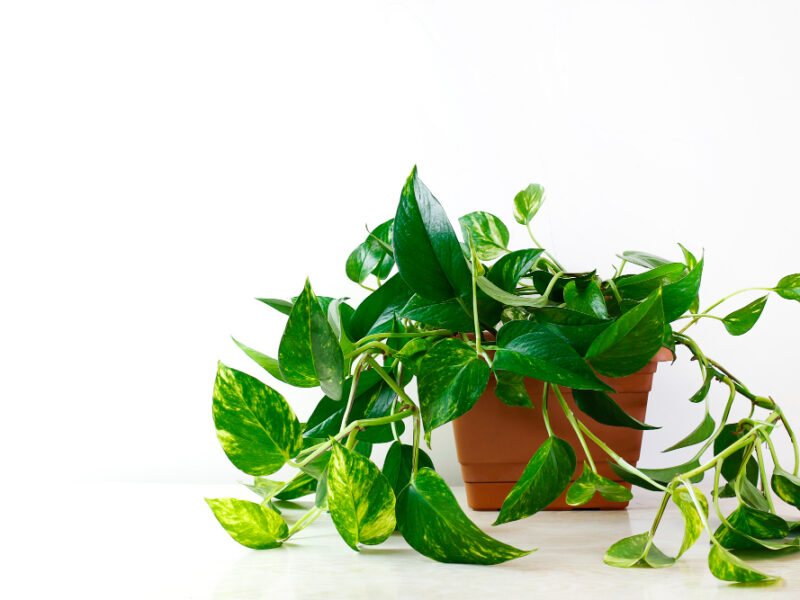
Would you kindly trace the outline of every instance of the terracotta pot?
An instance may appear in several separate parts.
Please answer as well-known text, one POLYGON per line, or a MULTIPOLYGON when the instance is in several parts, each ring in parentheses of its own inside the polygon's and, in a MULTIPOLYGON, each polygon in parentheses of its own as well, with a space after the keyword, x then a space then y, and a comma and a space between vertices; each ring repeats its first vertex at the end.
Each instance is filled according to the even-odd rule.
MULTIPOLYGON (((544 382, 526 377, 526 388, 536 408, 510 407, 502 403, 494 394, 495 382, 492 377, 489 385, 472 410, 453 422, 457 453, 463 475, 469 507, 478 510, 499 510, 507 494, 518 480, 531 457, 547 437, 540 408, 544 382)), ((641 421, 645 421, 647 399, 658 362, 672 360, 673 356, 669 350, 663 348, 646 367, 633 374, 622 378, 599 377, 617 391, 610 395, 628 414, 641 421)), ((629 463, 635 465, 639 458, 643 431, 600 424, 585 416, 587 426, 629 463)), ((577 466, 573 481, 582 472, 585 453, 551 390, 548 395, 549 416, 554 433, 571 444, 576 451, 577 466)), ((591 441, 586 440, 600 474, 630 488, 630 484, 622 482, 607 465, 605 453, 591 441)), ((628 503, 609 502, 597 494, 589 503, 574 508, 623 509, 628 503)), ((545 510, 565 510, 573 508, 565 503, 565 493, 545 510)), ((576 409, 570 390, 562 388, 563 394, 569 406, 578 414, 584 414, 576 409)))

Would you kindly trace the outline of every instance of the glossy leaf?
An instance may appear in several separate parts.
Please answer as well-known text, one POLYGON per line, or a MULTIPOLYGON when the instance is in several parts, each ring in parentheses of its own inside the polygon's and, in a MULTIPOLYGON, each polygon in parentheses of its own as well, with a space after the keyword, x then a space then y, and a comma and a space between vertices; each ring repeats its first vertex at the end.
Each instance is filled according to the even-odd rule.
POLYGON ((545 190, 540 184, 530 184, 516 195, 514 199, 514 206, 513 215, 515 220, 522 225, 526 225, 530 222, 541 207, 544 201, 545 190))
MULTIPOLYGON (((729 423, 724 426, 719 435, 715 439, 713 447, 715 455, 723 451, 742 437, 747 434, 747 429, 741 426, 737 423, 729 423)), ((736 476, 745 457, 745 449, 741 448, 722 460, 721 475, 728 481, 732 481, 736 476)), ((753 463, 755 468, 747 466, 749 472, 751 470, 757 475, 757 466, 751 455, 747 457, 748 461, 753 463)))
MULTIPOLYGON (((637 470, 654 481, 665 486, 677 475, 690 471, 700 466, 699 460, 691 460, 691 461, 672 467, 652 469, 637 467, 637 470)), ((622 480, 642 488, 655 491, 662 491, 657 488, 634 472, 626 468, 611 461, 607 461, 612 471, 622 480)), ((689 479, 691 483, 696 483, 701 482, 705 474, 701 473, 689 479)))
POLYGON ((385 253, 381 247, 373 239, 368 239, 357 246, 348 257, 346 264, 346 274, 349 279, 357 283, 363 282, 372 272, 378 265, 385 253))
POLYGON ((525 377, 517 373, 503 370, 498 370, 494 372, 496 380, 495 395, 505 404, 509 406, 522 407, 534 407, 525 385, 525 377))
POLYGON ((643 430, 657 429, 661 427, 649 425, 638 420, 629 415, 606 393, 594 390, 583 390, 575 389, 572 393, 577 406, 580 410, 599 423, 612 426, 643 430))
POLYGON ((259 496, 264 500, 269 500, 274 497, 276 493, 280 491, 287 484, 284 482, 271 480, 264 477, 255 477, 252 484, 243 483, 243 485, 259 496))
POLYGON ((708 518, 708 501, 699 489, 695 487, 693 489, 694 495, 703 510, 702 518, 687 488, 685 487, 679 487, 673 491, 672 499, 681 512, 684 519, 684 534, 681 546, 678 554, 678 558, 684 554, 699 538, 704 528, 703 522, 708 518))
POLYGON ((647 268, 656 268, 671 263, 671 261, 649 253, 637 251, 624 251, 619 257, 630 263, 647 268))
POLYGON ((711 370, 707 370, 703 383, 700 389, 691 396, 689 400, 693 403, 698 403, 704 400, 707 396, 710 390, 710 386, 714 378, 714 372, 711 370))
POLYGON ((265 369, 268 373, 280 381, 285 382, 285 380, 279 368, 278 360, 260 352, 241 343, 234 338, 232 338, 235 344, 248 356, 252 359, 260 366, 265 369))
POLYGON ((721 580, 742 583, 775 580, 775 578, 757 570, 752 567, 720 546, 714 544, 709 552, 708 561, 708 565, 711 572, 714 576, 721 580))
POLYGON ((415 294, 402 309, 397 312, 398 316, 439 328, 448 329, 454 331, 474 331, 474 326, 472 314, 468 314, 465 309, 465 305, 454 299, 446 300, 429 300, 415 294))
POLYGON ((800 273, 788 275, 780 280, 774 290, 778 295, 786 299, 795 300, 800 301, 800 273))
POLYGON ((513 292, 519 281, 525 274, 529 272, 543 252, 542 248, 532 248, 512 252, 503 256, 489 268, 486 274, 486 278, 498 287, 507 292, 513 292))
MULTIPOLYGON (((350 339, 349 328, 350 321, 354 312, 353 308, 346 303, 343 299, 335 299, 329 306, 327 313, 327 319, 344 355, 350 352, 354 349, 354 342, 350 339)), ((345 371, 349 371, 349 362, 346 361, 345 371)))
POLYGON ((547 300, 538 296, 524 296, 506 291, 496 285, 484 276, 478 276, 476 280, 477 285, 484 294, 506 306, 529 307, 540 307, 547 304, 547 300))
MULTIPOLYGON (((413 446, 396 441, 390 447, 386 455, 382 471, 394 491, 395 495, 399 496, 400 493, 410 481, 412 471, 413 457, 413 446)), ((418 448, 418 468, 427 468, 434 469, 434 466, 429 456, 423 449, 418 448)))
POLYGON ((584 504, 590 501, 597 491, 606 499, 615 502, 625 502, 631 500, 632 494, 629 489, 618 483, 601 476, 593 472, 586 463, 584 463, 583 470, 579 478, 573 482, 567 490, 566 501, 570 506, 576 506, 584 504))
POLYGON ((458 220, 465 240, 472 239, 477 257, 481 260, 492 260, 506 253, 509 240, 509 231, 501 219, 488 212, 476 211, 463 216, 458 220))
POLYGON ((337 338, 330 326, 327 317, 307 280, 303 291, 295 303, 286 325, 279 347, 279 363, 281 372, 288 383, 300 387, 312 387, 319 385, 326 395, 336 400, 341 399, 342 387, 344 376, 344 363, 343 354, 337 338))
POLYGON ((461 340, 453 338, 446 338, 435 344, 427 353, 420 363, 418 379, 418 388, 421 414, 426 433, 464 414, 471 409, 486 387, 490 373, 489 365, 471 347, 461 340))
POLYGON ((255 549, 266 549, 280 546, 282 540, 288 536, 288 528, 282 517, 271 508, 255 503, 232 498, 210 499, 206 498, 207 503, 220 523, 233 539, 244 546, 255 549))
POLYGON ((281 500, 287 501, 306 496, 315 492, 317 482, 315 478, 305 473, 301 473, 296 476, 282 489, 277 492, 274 497, 281 500))
POLYGON ((604 562, 610 566, 624 568, 639 566, 658 568, 666 567, 671 565, 676 561, 662 552, 653 544, 649 533, 642 533, 622 539, 609 547, 604 557, 604 562))
POLYGON ((441 205, 418 177, 415 166, 403 188, 394 223, 394 257, 401 275, 411 289, 418 294, 429 299, 438 300, 467 296, 471 289, 471 275, 452 227, 441 205))
POLYGON ((384 252, 377 266, 373 269, 372 274, 383 281, 388 278, 395 263, 393 253, 393 218, 381 224, 374 229, 368 239, 373 240, 381 246, 384 252))
POLYGON ((714 420, 707 412, 702 422, 691 433, 662 452, 668 452, 700 443, 708 439, 714 433, 716 425, 714 420))
POLYGON ((404 538, 416 551, 434 560, 447 563, 496 564, 527 555, 531 552, 518 549, 488 536, 469 520, 460 507, 455 497, 442 478, 431 469, 422 468, 399 495, 397 502, 397 522, 404 538))
POLYGON ((499 348, 496 352, 493 366, 494 370, 505 370, 552 383, 578 389, 613 390, 603 382, 599 380, 586 363, 568 343, 539 324, 528 321, 511 321, 501 328, 497 340, 499 348), (519 334, 512 336, 512 332, 519 334))
POLYGON ((662 290, 663 293, 662 297, 665 321, 669 323, 686 313, 697 299, 700 287, 704 263, 704 259, 701 259, 697 264, 693 266, 687 274, 673 283, 665 284, 662 290))
POLYGON ((430 338, 424 337, 413 338, 404 345, 396 352, 395 357, 403 363, 413 375, 418 374, 420 363, 432 345, 430 338))
POLYGON ((636 372, 648 364, 662 346, 662 339, 665 325, 661 297, 661 292, 659 288, 643 302, 620 317, 598 336, 587 351, 586 358, 599 373, 611 377, 622 377, 636 372))
POLYGON ((608 313, 603 294, 599 286, 594 280, 590 280, 584 284, 579 285, 578 282, 573 280, 567 283, 563 292, 565 302, 568 308, 580 312, 588 314, 601 319, 607 319, 608 313))
POLYGON ((300 425, 290 406, 280 394, 253 377, 219 363, 213 396, 213 416, 218 438, 228 458, 239 469, 251 475, 268 475, 276 471, 302 448, 300 425))
POLYGON ((800 478, 775 466, 771 481, 771 486, 774 491, 783 501, 793 505, 800 509, 800 478))
POLYGON ((288 316, 291 312, 293 306, 293 302, 280 299, 270 298, 257 298, 257 300, 263 303, 288 316))
POLYGON ((530 460, 518 482, 514 486, 505 499, 494 525, 522 519, 542 510, 558 498, 567 487, 575 471, 576 465, 575 452, 568 442, 551 435, 539 448, 530 460))
POLYGON ((413 293, 403 279, 400 274, 395 274, 380 287, 364 299, 356 309, 350 321, 350 330, 353 340, 357 341, 370 334, 390 331, 395 314, 401 310, 409 300, 413 293))
POLYGON ((660 266, 638 274, 624 275, 616 279, 616 284, 621 295, 625 298, 640 300, 646 297, 659 287, 665 286, 682 278, 686 272, 685 264, 680 263, 668 263, 668 264, 660 266))
MULTIPOLYGON (((715 531, 715 537, 720 544, 727 549, 740 550, 767 548, 772 549, 783 549, 781 548, 770 548, 770 540, 779 540, 788 535, 790 527, 786 521, 777 515, 741 504, 736 510, 727 517, 730 528, 723 524, 715 531)), ((797 542, 779 545, 784 547, 796 546, 797 542)))
POLYGON ((377 467, 368 459, 338 443, 334 443, 327 473, 327 502, 333 523, 342 538, 352 548, 358 552, 358 544, 376 545, 386 540, 395 529, 395 497, 389 482, 377 467))
POLYGON ((722 319, 723 324, 730 335, 738 336, 747 333, 755 324, 759 318, 763 310, 768 299, 767 295, 757 299, 743 307, 732 312, 722 319))

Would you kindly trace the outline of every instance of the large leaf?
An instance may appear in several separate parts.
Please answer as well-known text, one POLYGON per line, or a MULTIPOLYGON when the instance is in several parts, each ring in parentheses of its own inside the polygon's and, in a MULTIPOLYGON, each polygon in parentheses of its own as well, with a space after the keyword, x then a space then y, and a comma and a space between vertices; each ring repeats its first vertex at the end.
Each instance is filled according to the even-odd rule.
POLYGON ((464 414, 471 409, 486 387, 491 372, 487 364, 467 343, 455 338, 446 338, 435 344, 421 360, 418 378, 418 388, 422 420, 428 433, 434 429, 464 414))
POLYGON ((539 448, 530 460, 518 482, 514 486, 505 499, 494 525, 525 518, 545 508, 559 497, 566 488, 575 472, 576 464, 575 452, 568 442, 551 435, 539 448))
POLYGON ((288 535, 288 527, 280 515, 270 507, 255 503, 231 498, 205 500, 222 526, 237 542, 249 548, 258 549, 277 548, 288 535))
POLYGON ((715 432, 715 420, 707 413, 705 413, 704 419, 691 433, 663 451, 668 452, 678 449, 688 447, 700 443, 708 439, 715 432))
POLYGON ((625 502, 631 500, 632 496, 630 490, 618 483, 601 476, 591 470, 588 465, 584 463, 583 471, 580 477, 571 484, 567 491, 566 498, 567 505, 576 506, 581 505, 590 501, 597 491, 606 499, 615 502, 625 502))
POLYGON ((649 425, 638 420, 629 415, 606 393, 594 390, 583 390, 575 389, 573 393, 573 397, 579 409, 599 423, 612 426, 643 430, 657 429, 661 427, 649 425))
POLYGON ((708 565, 711 572, 717 578, 722 580, 743 583, 775 580, 775 578, 757 570, 752 567, 720 546, 714 544, 709 552, 708 561, 708 565))
POLYGON ((413 293, 403 279, 400 274, 395 274, 380 287, 364 299, 357 308, 350 321, 350 330, 353 340, 357 341, 369 334, 390 331, 395 314, 403 308, 411 297, 413 293))
POLYGON ((312 387, 319 385, 327 396, 337 400, 341 398, 342 387, 344 376, 344 358, 339 342, 328 321, 326 312, 324 312, 311 288, 310 282, 306 280, 304 290, 295 302, 279 346, 279 364, 281 372, 288 383, 301 387, 312 387))
POLYGON ((234 338, 232 338, 236 345, 247 355, 274 377, 280 381, 285 382, 285 380, 279 368, 278 360, 260 352, 241 343, 234 338))
POLYGON ((613 391, 610 387, 598 379, 586 363, 570 345, 561 338, 538 323, 527 321, 511 321, 501 328, 498 338, 498 346, 493 365, 494 370, 505 370, 564 386, 580 389, 592 389, 606 391, 613 391))
POLYGON ((430 300, 415 294, 402 309, 398 312, 398 316, 429 325, 435 327, 447 329, 454 331, 472 331, 474 327, 473 316, 467 313, 463 305, 455 299, 443 300, 430 300))
POLYGON ((471 276, 458 241, 443 208, 417 175, 418 168, 414 167, 403 188, 394 223, 393 243, 395 260, 402 277, 413 291, 429 299, 440 300, 466 296, 470 293, 471 276))
POLYGON ((598 318, 603 319, 608 318, 608 313, 603 294, 598 284, 593 279, 586 282, 579 282, 574 280, 567 283, 563 292, 565 302, 568 308, 580 312, 585 313, 598 318))
POLYGON ((534 319, 540 323, 546 324, 549 329, 561 337, 575 349, 582 357, 599 334, 607 328, 613 321, 606 319, 600 319, 592 315, 567 308, 547 306, 533 310, 534 319))
POLYGON ((513 292, 519 281, 525 274, 529 272, 543 251, 541 248, 532 248, 512 252, 503 256, 489 268, 486 274, 486 278, 498 287, 507 292, 513 292))
POLYGON ((665 326, 660 289, 656 289, 645 301, 621 316, 598 336, 587 351, 586 358, 595 369, 602 374, 611 377, 622 377, 633 373, 646 366, 661 347, 665 326))
POLYGON ((800 301, 800 273, 788 275, 780 280, 774 290, 778 295, 786 299, 795 300, 800 301))
POLYGON ((697 299, 701 281, 704 263, 704 259, 701 258, 699 262, 691 268, 688 274, 674 282, 664 285, 662 299, 665 318, 666 322, 671 322, 688 311, 693 304, 697 299))
POLYGON ((688 490, 684 487, 679 487, 672 493, 672 500, 678 507, 683 516, 685 525, 682 543, 678 554, 678 558, 682 555, 696 542, 703 530, 703 522, 708 518, 708 503, 705 497, 697 487, 693 488, 694 494, 703 511, 702 518, 696 507, 688 490))
POLYGON ((675 559, 666 555, 653 544, 649 533, 642 533, 622 539, 609 547, 604 557, 604 562, 611 566, 623 568, 638 566, 657 568, 667 567, 674 563, 675 559))
POLYGON ((227 456, 237 468, 251 475, 267 475, 276 471, 302 448, 299 423, 290 406, 279 393, 253 377, 219 363, 213 394, 213 416, 218 438, 227 456))
POLYGON ((527 555, 531 552, 518 549, 488 536, 469 520, 460 507, 455 497, 442 478, 431 469, 425 468, 419 470, 400 494, 397 500, 397 522, 404 538, 417 552, 440 562, 478 564, 496 564, 527 555))
POLYGON ((541 185, 537 184, 530 184, 516 195, 514 199, 514 209, 513 214, 516 221, 521 224, 526 225, 530 222, 543 204, 545 191, 541 185))
POLYGON ((625 275, 616 279, 616 284, 621 295, 625 298, 640 300, 648 296, 657 288, 681 279, 686 271, 685 265, 681 263, 669 263, 641 273, 633 275, 625 275))
POLYGON ((389 481, 370 460, 346 448, 338 443, 334 443, 327 476, 327 501, 333 523, 343 540, 357 552, 359 543, 370 545, 380 544, 388 538, 395 529, 395 497, 389 481))
POLYGON ((771 487, 780 498, 784 501, 800 509, 800 478, 775 466, 771 481, 771 487))
POLYGON ((730 335, 738 336, 747 333, 755 324, 759 318, 763 310, 768 299, 767 295, 757 299, 743 307, 732 312, 722 319, 723 324, 730 335))
POLYGON ((509 232, 503 221, 491 213, 478 211, 463 216, 458 220, 465 240, 472 240, 477 255, 480 260, 492 260, 506 253, 509 240, 509 232))
MULTIPOLYGON (((413 446, 396 441, 390 447, 386 455, 382 472, 386 477, 395 493, 398 496, 409 482, 411 478, 413 459, 413 446)), ((418 447, 418 468, 426 468, 435 469, 432 461, 426 452, 418 447)))

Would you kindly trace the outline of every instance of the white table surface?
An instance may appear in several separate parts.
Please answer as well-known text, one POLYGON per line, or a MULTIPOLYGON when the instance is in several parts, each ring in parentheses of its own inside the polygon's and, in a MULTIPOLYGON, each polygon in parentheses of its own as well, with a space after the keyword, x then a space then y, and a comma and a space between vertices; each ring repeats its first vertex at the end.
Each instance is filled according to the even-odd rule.
MULTIPOLYGON (((203 500, 204 496, 255 499, 241 486, 128 484, 53 486, 42 481, 42 487, 2 499, 4 556, 0 590, 2 598, 56 598, 285 599, 306 598, 384 600, 427 598, 503 598, 534 598, 551 591, 556 598, 747 598, 783 596, 800 599, 800 553, 754 562, 762 570, 784 578, 776 585, 760 588, 731 586, 712 578, 706 567, 708 544, 706 535, 674 566, 664 569, 617 569, 602 564, 603 551, 616 540, 649 529, 658 495, 640 490, 627 511, 542 512, 528 519, 494 528, 489 525, 497 513, 467 511, 478 525, 500 539, 522 548, 539 548, 529 556, 498 566, 445 565, 429 560, 410 549, 398 533, 382 545, 353 552, 338 537, 327 514, 279 549, 255 551, 238 546, 220 527, 203 500)), ((672 506, 666 513, 656 540, 661 549, 672 555, 679 546, 683 525, 679 512, 672 506)), ((458 499, 465 505, 463 488, 454 488, 458 499)))

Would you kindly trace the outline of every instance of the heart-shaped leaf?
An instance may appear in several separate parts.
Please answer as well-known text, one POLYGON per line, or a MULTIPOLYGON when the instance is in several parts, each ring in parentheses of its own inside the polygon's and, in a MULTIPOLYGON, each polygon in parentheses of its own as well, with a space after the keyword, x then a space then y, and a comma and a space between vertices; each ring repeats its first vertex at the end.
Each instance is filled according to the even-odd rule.
POLYGON ((488 365, 473 349, 464 342, 455 338, 446 338, 435 344, 427 353, 420 363, 418 379, 418 386, 421 414, 425 430, 429 433, 434 429, 464 414, 471 409, 486 387, 490 373, 488 365))
POLYGON ((540 208, 544 201, 545 190, 540 184, 530 184, 516 195, 514 199, 514 208, 513 215, 515 220, 522 225, 528 225, 540 208))
POLYGON ((402 309, 398 312, 398 316, 435 327, 457 331, 470 331, 474 329, 473 315, 465 310, 465 305, 455 299, 443 300, 430 300, 415 294, 402 309))
MULTIPOLYGON (((382 471, 392 487, 397 497, 400 493, 410 481, 411 477, 413 461, 413 446, 396 441, 390 447, 386 455, 382 471)), ((418 448, 418 468, 427 468, 434 469, 434 466, 429 456, 423 449, 418 448)))
POLYGON ((653 544, 650 533, 642 533, 622 539, 609 547, 604 557, 604 562, 611 566, 623 568, 638 566, 657 568, 667 567, 675 563, 675 559, 666 555, 653 544))
POLYGON ((241 343, 234 338, 232 338, 235 344, 247 355, 274 377, 280 381, 285 382, 285 380, 279 368, 278 360, 260 352, 241 343))
POLYGON ((616 482, 612 481, 593 472, 588 465, 584 462, 583 471, 580 477, 571 484, 567 491, 566 498, 566 502, 571 506, 576 506, 584 504, 591 500, 595 493, 598 492, 606 499, 614 502, 625 502, 631 500, 632 496, 630 490, 616 482))
POLYGON ((458 241, 444 210, 433 195, 417 176, 417 170, 415 166, 403 188, 394 223, 394 257, 401 275, 411 289, 423 297, 435 300, 444 300, 456 297, 466 297, 471 292, 471 276, 458 241))
POLYGON ((755 569, 717 544, 713 544, 708 557, 708 565, 711 572, 714 576, 721 580, 742 583, 761 581, 773 581, 777 579, 755 569))
POLYGON ((418 471, 400 494, 397 501, 397 522, 404 538, 417 552, 440 562, 476 564, 496 564, 527 555, 532 551, 521 550, 501 542, 487 535, 471 522, 461 509, 455 497, 442 478, 428 467, 418 471))
POLYGON ((537 260, 544 251, 540 248, 532 248, 512 252, 503 256, 489 268, 486 274, 486 278, 498 287, 507 292, 513 292, 521 278, 532 269, 537 260))
POLYGON ((563 292, 565 302, 568 308, 574 310, 591 315, 600 319, 607 319, 608 313, 603 294, 598 284, 593 279, 579 285, 579 282, 573 280, 567 283, 563 292))
POLYGON ((350 330, 353 340, 357 341, 366 336, 375 333, 390 332, 395 314, 401 310, 409 300, 413 293, 403 279, 400 274, 395 274, 380 287, 361 302, 350 320, 350 330))
POLYGON ((743 307, 732 312, 722 319, 723 324, 730 335, 738 336, 747 333, 755 324, 758 320, 763 310, 768 299, 767 295, 757 299, 743 307))
POLYGON ((691 433, 662 452, 667 452, 701 443, 709 438, 715 432, 715 421, 707 412, 702 421, 691 433))
POLYGON ((795 300, 800 301, 800 273, 788 275, 780 280, 774 290, 778 295, 786 299, 795 300))
POLYGON ((495 395, 505 404, 509 406, 522 407, 534 407, 525 385, 525 377, 517 373, 503 370, 498 370, 494 372, 497 383, 495 389, 495 395))
POLYGON ((327 501, 332 520, 342 539, 357 552, 359 543, 370 545, 380 544, 388 538, 395 529, 395 495, 389 482, 377 467, 368 459, 338 443, 334 443, 327 474, 327 501))
POLYGON ((772 540, 778 540, 788 535, 790 529, 788 523, 780 517, 769 512, 756 509, 741 503, 738 508, 726 518, 730 527, 723 524, 716 530, 714 536, 723 547, 736 550, 755 549, 766 547, 762 542, 772 540))
POLYGON ((419 371, 420 363, 431 347, 432 343, 431 339, 426 337, 421 337, 412 339, 406 343, 395 353, 395 357, 401 361, 408 369, 411 374, 417 375, 419 371))
POLYGON ((704 263, 704 259, 701 259, 697 264, 690 268, 689 273, 677 280, 664 286, 662 299, 664 309, 665 321, 669 323, 673 321, 688 311, 693 304, 697 301, 702 275, 704 263))
POLYGON ((708 517, 708 501, 698 488, 693 487, 694 495, 703 510, 703 515, 701 516, 688 490, 684 487, 680 487, 675 489, 672 495, 672 500, 678 507, 683 516, 685 525, 683 540, 677 558, 683 555, 697 540, 701 534, 704 528, 703 523, 708 517))
POLYGON ((575 471, 576 461, 574 450, 567 442, 555 436, 550 436, 539 448, 530 460, 518 482, 514 486, 505 499, 494 525, 522 519, 542 510, 558 498, 568 485, 575 471))
POLYGON ((657 429, 661 427, 646 424, 630 416, 606 393, 594 390, 583 390, 575 389, 572 393, 577 406, 580 410, 598 422, 607 425, 619 427, 624 427, 639 430, 657 429))
POLYGON ((357 283, 362 283, 372 272, 378 265, 385 252, 373 239, 368 239, 355 248, 347 258, 345 271, 348 278, 357 283))
POLYGON ((779 467, 775 467, 771 481, 771 486, 774 491, 783 501, 793 505, 800 509, 800 478, 792 474, 785 471, 779 467))
POLYGON ((273 509, 263 505, 247 501, 231 498, 207 499, 206 501, 219 522, 232 538, 242 545, 254 549, 265 549, 278 547, 288 535, 288 528, 282 517, 273 509))
POLYGON ((290 406, 278 392, 251 376, 219 363, 213 394, 213 416, 218 438, 228 458, 239 469, 251 475, 268 475, 276 471, 302 448, 299 423, 290 406))
POLYGON ((463 216, 458 220, 465 240, 472 240, 477 257, 481 260, 492 260, 506 253, 509 240, 509 231, 501 219, 488 212, 476 211, 463 216))

